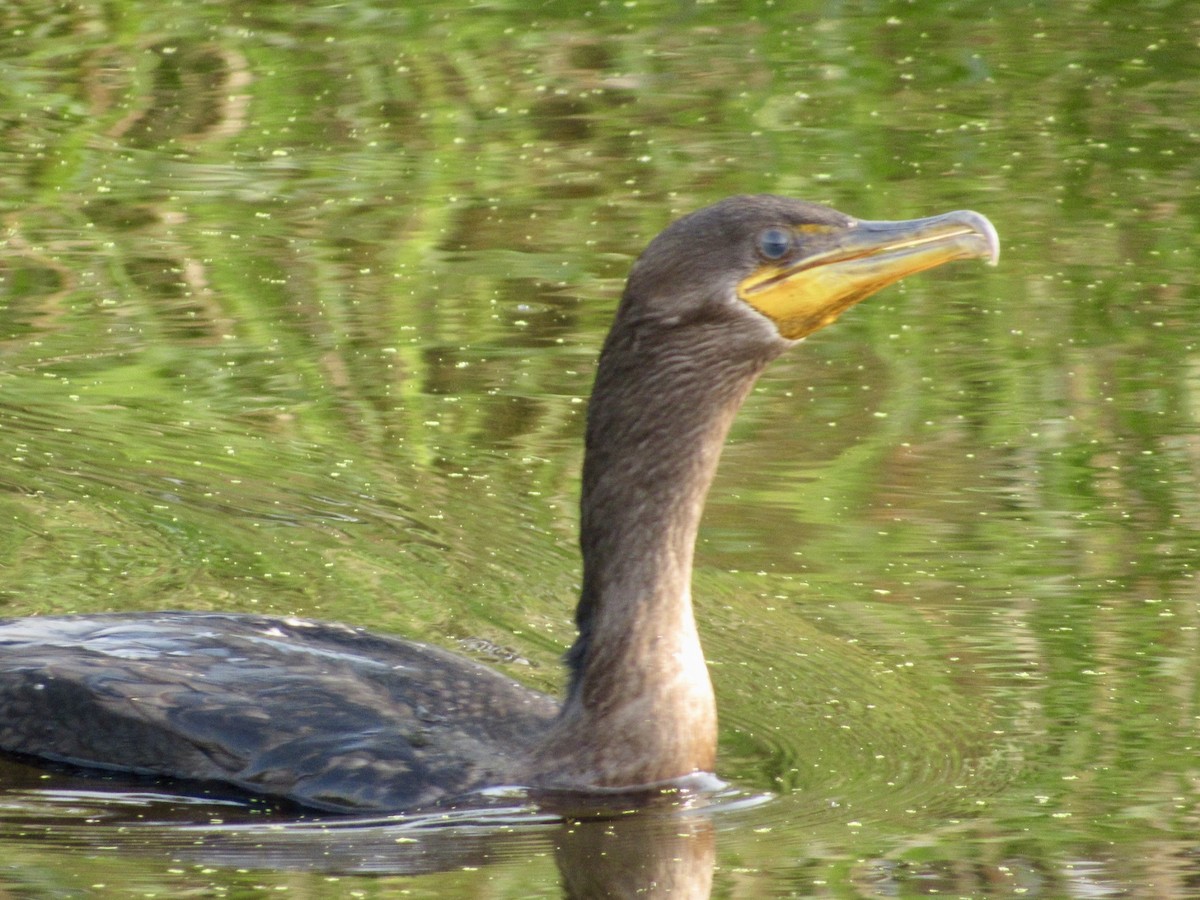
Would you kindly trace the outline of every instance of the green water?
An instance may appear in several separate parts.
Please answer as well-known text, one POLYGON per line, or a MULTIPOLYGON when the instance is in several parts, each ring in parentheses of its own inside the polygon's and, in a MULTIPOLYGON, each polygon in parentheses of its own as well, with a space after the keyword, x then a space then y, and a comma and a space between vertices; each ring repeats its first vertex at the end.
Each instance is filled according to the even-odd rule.
POLYGON ((606 858, 644 887, 681 859, 680 896, 968 897, 1193 896, 1200 876, 1200 589, 1200 330, 1197 235, 1200 218, 1200 8, 1194 3, 493 3, 466 8, 416 2, 15 2, 0 13, 0 615, 176 608, 265 612, 340 620, 433 641, 495 663, 529 685, 557 691, 578 575, 574 543, 582 419, 595 358, 630 261, 670 218, 735 192, 772 191, 826 202, 862 218, 902 218, 972 207, 991 217, 1002 237, 1001 267, 957 264, 886 290, 771 368, 738 420, 707 510, 693 588, 722 713, 720 773, 733 786, 716 811, 569 827, 528 814, 416 830, 386 822, 333 827, 0 764, 0 896, 555 896, 613 882, 606 858))

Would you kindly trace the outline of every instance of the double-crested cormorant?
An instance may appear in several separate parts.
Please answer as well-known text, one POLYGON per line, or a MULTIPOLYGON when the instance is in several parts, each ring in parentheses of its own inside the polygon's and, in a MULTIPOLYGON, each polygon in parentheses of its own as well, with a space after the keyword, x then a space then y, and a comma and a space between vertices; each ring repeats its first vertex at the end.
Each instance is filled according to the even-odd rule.
POLYGON ((998 259, 997 234, 984 216, 968 211, 897 223, 860 221, 823 206, 763 194, 731 198, 686 216, 664 230, 636 261, 602 352, 588 414, 581 508, 582 592, 576 614, 579 636, 568 654, 569 686, 562 704, 470 660, 430 647, 345 626, 285 618, 176 612, 0 620, 0 750, 90 767, 233 784, 245 790, 334 811, 413 809, 500 784, 576 792, 634 792, 714 770, 716 705, 693 617, 689 586, 694 542, 703 504, 731 420, 766 363, 870 294, 910 274, 961 258, 998 259))

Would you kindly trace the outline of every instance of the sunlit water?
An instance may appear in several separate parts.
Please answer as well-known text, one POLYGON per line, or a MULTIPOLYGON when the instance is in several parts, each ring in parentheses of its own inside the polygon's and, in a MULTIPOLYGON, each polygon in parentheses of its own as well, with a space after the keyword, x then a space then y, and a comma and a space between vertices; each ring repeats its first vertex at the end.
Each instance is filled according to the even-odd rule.
POLYGON ((989 215, 1002 235, 1001 267, 952 266, 887 291, 771 368, 735 426, 701 534, 694 591, 721 711, 721 793, 638 815, 572 824, 516 795, 446 816, 329 819, 237 798, 0 762, 0 893, 37 896, 303 891, 316 897, 401 887, 417 896, 584 896, 666 885, 678 896, 1188 896, 1196 881, 1199 622, 1194 560, 1200 547, 1197 318, 1196 11, 1188 4, 966 8, 697 7, 599 6, 590 17, 499 4, 466 12, 409 4, 134 4, 78 9, 29 1, 1 13, 6 109, 0 190, 0 615, 176 608, 264 612, 341 620, 435 642, 494 663, 535 688, 557 691, 577 580, 575 508, 583 415, 595 356, 632 257, 673 216, 734 192, 767 190, 825 201, 865 218, 900 218, 971 206, 989 215))

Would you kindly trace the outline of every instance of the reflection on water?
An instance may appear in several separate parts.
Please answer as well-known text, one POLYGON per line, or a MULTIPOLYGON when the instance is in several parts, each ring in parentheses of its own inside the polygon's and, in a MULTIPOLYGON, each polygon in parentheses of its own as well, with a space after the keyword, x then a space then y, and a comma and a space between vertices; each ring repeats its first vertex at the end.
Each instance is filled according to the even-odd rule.
POLYGON ((703 812, 566 825, 529 814, 421 831, 386 823, 317 824, 283 811, 85 780, 5 762, 0 770, 0 890, 22 894, 349 889, 379 884, 434 896, 587 896, 613 877, 667 883, 677 859, 695 880, 678 895, 792 895, 1187 896, 1195 878, 1200 443, 1197 439, 1195 127, 1184 112, 1199 90, 1188 3, 988 8, 677 7, 600 6, 586 18, 502 2, 455 12, 419 3, 73 5, 33 1, 0 11, 6 107, 0 173, 0 614, 173 607, 285 613, 348 621, 449 645, 494 663, 537 689, 558 690, 576 583, 574 514, 582 414, 596 352, 631 258, 671 216, 734 192, 768 190, 823 200, 866 218, 898 218, 969 205, 990 215, 1006 241, 1000 270, 933 273, 882 295, 772 368, 739 418, 706 516, 694 592, 722 712, 721 775, 759 801, 703 812))
MULTIPOLYGON (((347 875, 396 876, 452 872, 553 856, 566 895, 574 897, 634 896, 669 890, 674 897, 707 898, 710 894, 715 862, 715 811, 751 809, 763 801, 730 791, 699 804, 666 800, 648 807, 566 818, 493 791, 490 803, 472 809, 370 818, 319 817, 280 810, 261 803, 142 790, 98 789, 103 778, 62 775, 62 786, 51 790, 20 784, 28 775, 15 766, 6 772, 5 832, 28 837, 37 834, 40 845, 103 856, 116 840, 123 850, 149 862, 167 855, 177 866, 347 875)), ((541 871, 528 884, 552 880, 551 872, 541 871)))

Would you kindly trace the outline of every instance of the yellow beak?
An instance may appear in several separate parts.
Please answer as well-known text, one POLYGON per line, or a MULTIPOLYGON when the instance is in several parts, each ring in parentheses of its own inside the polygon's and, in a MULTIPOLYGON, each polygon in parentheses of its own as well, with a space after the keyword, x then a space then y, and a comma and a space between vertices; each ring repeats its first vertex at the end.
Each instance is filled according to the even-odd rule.
POLYGON ((832 323, 842 312, 886 286, 912 274, 959 259, 982 258, 995 266, 999 256, 999 241, 995 229, 986 217, 972 211, 957 211, 934 217, 904 221, 856 221, 846 227, 797 226, 794 239, 799 253, 777 263, 768 263, 737 285, 740 298, 773 321, 783 337, 796 340, 832 323))

